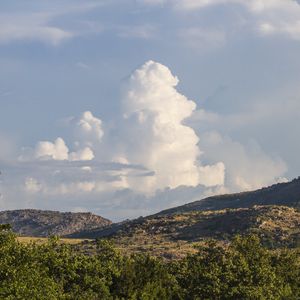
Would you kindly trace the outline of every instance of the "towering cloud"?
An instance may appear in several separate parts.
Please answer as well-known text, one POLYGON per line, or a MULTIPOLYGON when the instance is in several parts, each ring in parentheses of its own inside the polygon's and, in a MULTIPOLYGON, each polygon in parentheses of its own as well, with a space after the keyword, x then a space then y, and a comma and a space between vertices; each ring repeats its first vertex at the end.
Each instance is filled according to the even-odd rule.
POLYGON ((224 184, 224 166, 221 162, 215 166, 203 167, 199 165, 200 152, 197 144, 199 140, 193 129, 182 122, 192 114, 196 107, 196 104, 177 91, 178 78, 172 75, 171 71, 164 65, 149 60, 132 74, 125 89, 122 105, 123 111, 122 141, 123 151, 120 155, 126 159, 129 163, 142 165, 154 173, 150 176, 128 178, 129 184, 132 188, 145 191, 153 191, 167 187, 173 188, 181 185, 194 186, 201 184, 211 186, 224 184))

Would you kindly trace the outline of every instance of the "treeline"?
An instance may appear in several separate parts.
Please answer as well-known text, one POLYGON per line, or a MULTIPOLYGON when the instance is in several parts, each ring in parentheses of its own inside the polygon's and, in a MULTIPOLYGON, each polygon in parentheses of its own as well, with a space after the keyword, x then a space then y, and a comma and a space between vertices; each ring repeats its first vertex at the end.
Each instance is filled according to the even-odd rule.
POLYGON ((189 256, 179 261, 168 262, 142 254, 130 256, 121 255, 108 241, 97 241, 97 254, 91 256, 74 251, 70 245, 60 244, 56 238, 50 238, 48 242, 40 245, 33 243, 25 245, 18 242, 14 234, 7 228, 0 229, 0 299, 73 299, 82 299, 86 300, 99 299, 148 299, 244 299, 300 299, 300 283, 299 252, 290 250, 270 251, 261 246, 259 239, 254 236, 238 237, 227 247, 220 247, 212 242, 207 247, 199 248, 197 253, 189 256))

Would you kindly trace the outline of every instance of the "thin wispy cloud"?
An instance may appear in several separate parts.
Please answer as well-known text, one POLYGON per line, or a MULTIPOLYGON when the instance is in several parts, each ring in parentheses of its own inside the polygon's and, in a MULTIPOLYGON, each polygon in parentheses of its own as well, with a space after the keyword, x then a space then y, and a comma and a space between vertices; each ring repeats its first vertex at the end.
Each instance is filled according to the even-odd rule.
POLYGON ((53 46, 57 46, 63 42, 71 39, 80 34, 81 33, 75 30, 73 31, 54 24, 57 18, 61 18, 68 15, 77 14, 81 14, 102 6, 102 2, 96 3, 88 3, 78 5, 74 4, 65 6, 59 5, 49 10, 49 6, 40 6, 39 11, 30 11, 4 12, 0 13, 0 43, 5 44, 20 41, 36 41, 48 44, 53 46))

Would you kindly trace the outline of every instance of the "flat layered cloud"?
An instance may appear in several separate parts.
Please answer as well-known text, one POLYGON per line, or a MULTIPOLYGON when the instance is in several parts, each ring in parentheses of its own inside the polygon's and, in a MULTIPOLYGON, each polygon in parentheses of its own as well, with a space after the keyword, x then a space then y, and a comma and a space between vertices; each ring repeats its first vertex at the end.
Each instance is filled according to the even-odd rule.
POLYGON ((76 28, 66 28, 63 26, 54 24, 56 19, 63 16, 81 14, 87 12, 103 5, 101 2, 97 3, 89 1, 83 4, 76 1, 68 3, 62 1, 58 2, 53 1, 53 4, 48 6, 48 3, 39 3, 34 4, 34 9, 30 10, 30 1, 26 9, 22 5, 16 4, 16 11, 5 10, 5 3, 0 14, 0 45, 10 44, 17 42, 38 42, 52 46, 57 46, 76 37, 87 34, 94 33, 101 31, 101 28, 88 26, 91 24, 81 25, 80 29, 76 28))
POLYGON ((15 14, 0 14, 0 44, 8 44, 12 42, 24 41, 37 41, 51 45, 56 46, 65 41, 72 38, 74 34, 68 31, 58 27, 49 25, 48 23, 51 19, 50 14, 42 14, 34 13, 29 15, 15 14))
POLYGON ((32 40, 32 41, 36 40, 56 46, 62 42, 73 37, 72 33, 65 31, 59 28, 46 26, 39 26, 23 28, 21 24, 20 26, 1 26, 0 33, 0 43, 9 43, 13 41, 32 40))
POLYGON ((53 46, 57 46, 73 39, 100 34, 112 36, 122 39, 135 39, 139 40, 160 39, 166 35, 182 37, 191 46, 206 44, 214 47, 224 45, 228 37, 246 28, 256 33, 262 37, 283 36, 296 40, 300 39, 299 26, 300 4, 295 0, 251 0, 247 1, 241 0, 139 0, 134 2, 125 0, 121 3, 114 1, 87 1, 83 4, 76 1, 74 3, 54 1, 52 5, 44 4, 26 13, 20 6, 20 11, 13 13, 9 11, 0 14, 0 44, 3 45, 18 42, 38 42, 53 46), (149 22, 139 21, 132 24, 120 21, 116 22, 101 22, 97 20, 89 20, 88 13, 97 11, 99 13, 115 11, 121 4, 133 12, 143 7, 158 8, 168 12, 172 20, 179 23, 171 29, 164 26, 163 22, 153 21, 149 22), (195 23, 193 16, 189 22, 182 22, 182 17, 195 12, 206 10, 209 15, 214 16, 213 9, 221 9, 219 24, 215 25, 197 18, 195 23), (223 20, 224 16, 228 17, 235 26, 234 31, 231 25, 223 20), (73 14, 78 20, 70 20, 73 14), (62 22, 63 16, 67 20, 62 22))
MULTIPOLYGON (((153 1, 140 1, 145 5, 157 6, 155 5, 172 7, 176 13, 183 14, 197 12, 203 10, 208 10, 210 14, 215 9, 222 8, 223 15, 230 14, 235 25, 235 30, 237 33, 239 28, 247 28, 264 37, 280 35, 295 40, 300 40, 300 27, 299 23, 300 11, 300 6, 297 0, 247 0, 181 0, 175 1, 171 0, 153 1), (233 12, 230 8, 234 8, 238 12, 238 17, 233 12)), ((203 43, 216 43, 220 44, 224 43, 225 38, 228 34, 233 35, 233 29, 225 24, 216 28, 211 28, 206 26, 198 27, 195 26, 187 28, 182 28, 178 34, 186 37, 190 36, 190 44, 195 45, 195 40, 199 39, 203 43)))
POLYGON ((162 0, 158 1, 144 0, 140 1, 145 4, 155 5, 159 5, 168 3, 172 4, 175 8, 187 10, 191 10, 202 9, 222 5, 240 5, 245 7, 254 13, 261 13, 271 9, 288 9, 297 5, 297 1, 291 0, 270 0, 266 1, 262 0, 250 0, 246 1, 240 0, 174 0, 176 1, 170 0, 162 0))

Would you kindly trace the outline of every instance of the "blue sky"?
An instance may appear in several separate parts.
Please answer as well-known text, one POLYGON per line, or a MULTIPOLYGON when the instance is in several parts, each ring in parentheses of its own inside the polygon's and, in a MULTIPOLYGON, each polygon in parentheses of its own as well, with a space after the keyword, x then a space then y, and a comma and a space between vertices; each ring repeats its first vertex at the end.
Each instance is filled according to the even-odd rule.
POLYGON ((2 0, 0 6, 0 162, 2 171, 0 209, 11 209, 28 207, 78 211, 89 210, 116 220, 148 214, 164 208, 192 201, 213 194, 253 189, 299 176, 300 162, 297 155, 300 151, 299 129, 300 107, 300 4, 292 0, 211 0, 35 1, 2 0))

